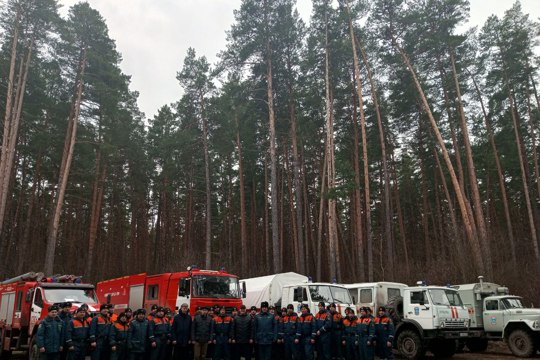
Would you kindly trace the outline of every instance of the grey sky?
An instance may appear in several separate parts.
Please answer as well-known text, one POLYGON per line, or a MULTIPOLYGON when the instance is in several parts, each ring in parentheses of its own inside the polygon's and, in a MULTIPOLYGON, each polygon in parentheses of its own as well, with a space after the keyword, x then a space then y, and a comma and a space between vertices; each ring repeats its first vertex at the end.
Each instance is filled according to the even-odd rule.
MULTIPOLYGON (((132 76, 132 89, 140 92, 139 107, 151 119, 160 107, 178 100, 182 94, 175 75, 180 69, 188 48, 193 46, 199 56, 205 55, 211 63, 216 62, 216 54, 225 48, 226 40, 226 32, 234 21, 233 10, 239 8, 241 0, 88 0, 91 6, 99 11, 107 22, 111 38, 116 41, 118 51, 122 54, 123 60, 121 67, 124 73, 132 76)), ((471 0, 471 14, 470 25, 482 25, 489 15, 494 14, 500 16, 513 5, 514 0, 471 0)), ((540 0, 521 0, 524 11, 537 20, 540 16, 540 0)), ((302 17, 307 21, 311 11, 311 0, 298 0, 298 9, 302 17)), ((80 1, 76 0, 58 0, 63 5, 62 14, 66 14, 69 7, 80 1)))

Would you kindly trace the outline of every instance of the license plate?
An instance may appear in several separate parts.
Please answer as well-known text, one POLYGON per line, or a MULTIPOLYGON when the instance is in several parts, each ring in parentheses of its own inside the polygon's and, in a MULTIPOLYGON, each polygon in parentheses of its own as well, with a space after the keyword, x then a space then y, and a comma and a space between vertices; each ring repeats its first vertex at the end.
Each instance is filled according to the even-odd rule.
POLYGON ((468 333, 460 333, 460 335, 459 333, 460 337, 467 337, 468 335, 468 333))

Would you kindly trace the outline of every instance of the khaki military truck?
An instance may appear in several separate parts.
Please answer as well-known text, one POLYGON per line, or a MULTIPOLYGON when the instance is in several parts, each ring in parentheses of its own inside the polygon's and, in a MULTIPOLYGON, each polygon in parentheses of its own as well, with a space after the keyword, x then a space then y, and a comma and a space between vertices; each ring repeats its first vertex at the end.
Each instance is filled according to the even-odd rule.
POLYGON ((528 358, 532 356, 539 350, 540 342, 540 309, 530 308, 525 308, 520 296, 509 295, 508 288, 497 284, 483 281, 483 276, 478 276, 479 282, 454 286, 458 291, 465 305, 468 309, 470 320, 470 325, 473 335, 465 340, 465 344, 471 352, 480 352, 486 350, 489 341, 505 341, 513 354, 518 357, 528 358))

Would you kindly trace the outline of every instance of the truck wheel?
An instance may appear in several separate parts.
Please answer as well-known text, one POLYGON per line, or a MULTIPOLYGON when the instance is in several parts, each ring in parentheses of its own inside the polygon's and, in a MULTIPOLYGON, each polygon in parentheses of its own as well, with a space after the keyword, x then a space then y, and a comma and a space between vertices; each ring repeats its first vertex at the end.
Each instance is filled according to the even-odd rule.
POLYGON ((466 343, 466 345, 470 352, 483 352, 487 349, 488 345, 488 340, 486 339, 472 338, 474 339, 468 339, 466 343))
POLYGON ((397 343, 397 347, 398 351, 403 358, 411 360, 414 360, 423 358, 425 353, 425 349, 422 341, 419 335, 415 331, 411 330, 405 330, 398 335, 397 343))
POLYGON ((508 346, 513 354, 518 357, 527 358, 532 356, 536 351, 534 342, 531 334, 527 331, 520 329, 516 329, 511 332, 507 339, 508 346))
POLYGON ((449 358, 453 356, 456 352, 457 345, 455 340, 446 340, 442 339, 438 340, 432 342, 430 349, 437 359, 445 358, 449 358))
POLYGON ((35 337, 36 336, 32 337, 32 338, 28 352, 28 359, 31 360, 39 360, 40 356, 40 354, 35 337))

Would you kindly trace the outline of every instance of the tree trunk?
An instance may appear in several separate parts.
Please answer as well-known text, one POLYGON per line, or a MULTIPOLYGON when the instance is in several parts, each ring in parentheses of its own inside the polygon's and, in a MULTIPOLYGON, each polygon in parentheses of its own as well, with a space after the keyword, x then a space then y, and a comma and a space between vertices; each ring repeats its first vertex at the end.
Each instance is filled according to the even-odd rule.
POLYGON ((80 54, 79 65, 75 86, 75 92, 72 101, 65 141, 58 183, 58 188, 54 202, 54 209, 49 224, 44 266, 44 274, 53 275, 54 258, 59 225, 67 183, 75 146, 77 130, 77 126, 80 110, 86 64, 86 49, 83 49, 80 54))
POLYGON ((334 192, 335 188, 335 166, 334 143, 333 110, 330 86, 330 77, 329 72, 330 70, 328 40, 328 23, 326 23, 325 46, 325 82, 326 134, 326 153, 327 173, 328 195, 328 243, 330 252, 329 255, 329 273, 331 281, 335 281, 337 276, 336 272, 337 268, 336 259, 337 254, 336 250, 337 246, 336 207, 335 196, 334 192))
POLYGON ((211 251, 212 239, 212 214, 211 191, 210 166, 208 136, 208 121, 205 112, 205 103, 203 95, 200 93, 201 112, 203 132, 203 142, 205 166, 206 201, 206 218, 205 241, 205 269, 211 269, 212 263, 212 255, 211 251))
POLYGON ((507 234, 510 245, 512 262, 515 269, 517 266, 516 249, 516 245, 513 232, 513 228, 506 188, 506 182, 503 173, 502 165, 501 164, 498 150, 495 141, 495 137, 492 128, 490 119, 487 113, 479 87, 474 77, 469 73, 474 85, 482 110, 488 138, 493 154, 496 166, 499 183, 499 187, 501 194, 507 228, 507 234))
MULTIPOLYGON (((360 145, 358 129, 358 123, 356 107, 356 92, 353 91, 352 99, 353 105, 352 119, 353 119, 352 125, 353 129, 353 160, 354 176, 353 207, 354 209, 352 222, 354 225, 354 232, 355 244, 357 248, 358 271, 359 281, 365 281, 366 278, 365 267, 363 228, 362 215, 361 192, 360 155, 359 153, 360 145)), ((357 76, 354 73, 353 76, 357 76)))
MULTIPOLYGON (((390 265, 388 271, 388 278, 393 279, 395 275, 393 264, 394 262, 394 247, 392 235, 392 221, 391 200, 390 179, 388 167, 388 158, 386 148, 385 133, 382 121, 376 86, 368 59, 362 43, 359 40, 359 46, 370 84, 371 88, 371 96, 375 108, 380 141, 383 170, 384 188, 384 192, 383 196, 384 200, 384 212, 385 216, 384 221, 385 237, 387 257, 390 259, 390 265)), ((350 21, 351 31, 353 37, 354 35, 351 19, 350 21)))
POLYGON ((484 273, 486 269, 482 255, 481 244, 474 230, 472 221, 467 209, 467 201, 457 178, 443 138, 439 130, 435 119, 432 113, 427 99, 424 93, 421 85, 416 75, 414 68, 404 50, 398 44, 396 39, 392 37, 392 43, 401 56, 404 63, 411 73, 415 86, 421 98, 425 111, 427 114, 432 128, 442 152, 445 162, 449 172, 459 205, 461 215, 469 243, 470 241, 477 272, 484 273))
POLYGON ((234 108, 234 112, 236 127, 236 142, 238 154, 239 170, 238 169, 240 200, 240 219, 241 227, 240 231, 241 239, 241 272, 244 276, 248 270, 248 240, 246 220, 247 219, 246 208, 245 190, 244 167, 242 145, 240 137, 240 128, 237 111, 234 108))
POLYGON ((450 56, 452 66, 453 74, 457 96, 460 119, 460 125, 464 143, 466 156, 467 168, 474 207, 474 214, 479 235, 480 240, 480 244, 482 248, 488 276, 491 278, 493 277, 493 271, 491 257, 491 253, 483 211, 478 187, 478 183, 469 136, 468 128, 465 117, 465 113, 462 100, 461 93, 455 62, 454 53, 451 51, 450 56))
MULTIPOLYGON (((316 260, 316 280, 321 282, 322 270, 322 236, 324 216, 325 202, 324 195, 326 191, 327 169, 328 164, 326 158, 328 155, 326 151, 324 153, 323 169, 321 179, 319 209, 318 218, 317 237, 316 260)), ((325 151, 327 146, 325 145, 325 151)))

